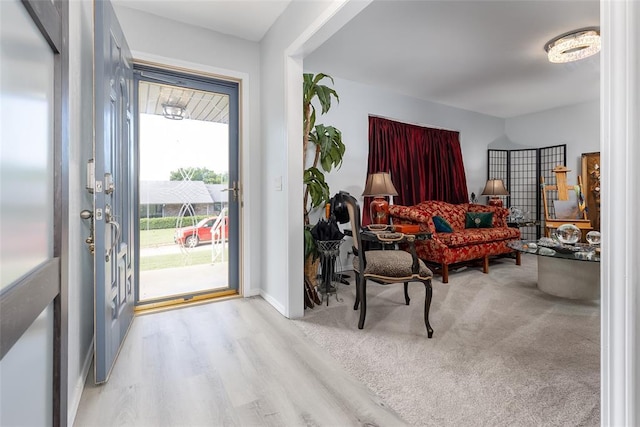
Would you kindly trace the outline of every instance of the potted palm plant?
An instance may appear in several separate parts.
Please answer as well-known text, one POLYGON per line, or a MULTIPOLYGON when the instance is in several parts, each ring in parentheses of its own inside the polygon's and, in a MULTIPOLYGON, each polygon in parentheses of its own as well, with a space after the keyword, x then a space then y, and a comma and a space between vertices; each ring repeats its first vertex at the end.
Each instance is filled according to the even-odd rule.
POLYGON ((330 198, 330 189, 325 180, 325 173, 341 166, 345 150, 341 132, 334 127, 316 123, 316 106, 320 106, 320 115, 326 114, 332 106, 332 99, 339 103, 339 97, 334 89, 321 83, 326 78, 334 82, 331 76, 321 73, 315 74, 305 72, 303 86, 303 162, 305 168, 303 177, 304 201, 303 199, 304 214, 305 285, 306 289, 305 301, 306 305, 314 306, 308 300, 317 300, 317 295, 315 289, 315 277, 317 273, 319 257, 315 241, 310 231, 310 221, 309 216, 312 210, 325 206, 330 198))

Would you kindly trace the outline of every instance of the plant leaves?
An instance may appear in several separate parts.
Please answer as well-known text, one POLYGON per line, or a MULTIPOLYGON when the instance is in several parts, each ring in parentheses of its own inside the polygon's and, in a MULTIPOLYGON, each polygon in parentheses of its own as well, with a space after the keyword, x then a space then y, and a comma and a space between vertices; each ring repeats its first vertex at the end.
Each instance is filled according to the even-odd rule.
POLYGON ((310 167, 304 171, 303 182, 307 187, 309 191, 309 195, 311 196, 311 204, 312 208, 316 208, 327 203, 330 199, 330 192, 328 184, 325 182, 324 175, 320 170, 314 167, 310 167))

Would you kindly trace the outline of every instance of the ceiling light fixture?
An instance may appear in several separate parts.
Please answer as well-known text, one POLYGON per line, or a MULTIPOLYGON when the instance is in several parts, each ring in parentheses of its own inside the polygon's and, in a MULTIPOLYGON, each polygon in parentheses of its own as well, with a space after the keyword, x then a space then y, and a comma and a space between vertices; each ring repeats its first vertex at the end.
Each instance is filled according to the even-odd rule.
POLYGON ((183 107, 175 105, 164 104, 162 105, 163 111, 163 116, 168 119, 175 120, 183 120, 185 117, 185 110, 183 107))
POLYGON ((599 27, 588 27, 568 32, 556 37, 545 44, 544 48, 548 55, 548 60, 553 63, 565 63, 579 60, 593 55, 599 52, 601 48, 599 27))

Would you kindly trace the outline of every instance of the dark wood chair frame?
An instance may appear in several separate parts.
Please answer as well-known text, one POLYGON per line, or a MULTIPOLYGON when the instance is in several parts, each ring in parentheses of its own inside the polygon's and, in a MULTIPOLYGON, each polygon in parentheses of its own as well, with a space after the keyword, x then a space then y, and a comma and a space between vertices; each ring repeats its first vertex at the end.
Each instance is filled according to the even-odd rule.
MULTIPOLYGON (((406 235, 403 239, 393 244, 399 244, 405 243, 409 245, 411 255, 413 260, 412 265, 412 275, 407 277, 399 277, 363 274, 354 270, 356 278, 356 296, 354 310, 360 309, 358 328, 363 329, 365 321, 367 305, 366 298, 366 291, 367 279, 383 285, 395 283, 404 283, 404 290, 405 304, 410 305, 410 298, 408 292, 408 282, 422 282, 425 286, 424 321, 427 330, 428 338, 431 338, 434 332, 429 322, 429 314, 433 291, 431 281, 432 275, 427 278, 419 276, 420 263, 415 250, 415 236, 406 235)), ((355 198, 348 193, 342 192, 345 197, 349 213, 352 230, 353 244, 353 254, 358 257, 360 270, 364 272, 367 266, 366 247, 362 242, 376 242, 380 244, 388 244, 378 238, 376 233, 362 230, 360 216, 360 208, 355 198)))

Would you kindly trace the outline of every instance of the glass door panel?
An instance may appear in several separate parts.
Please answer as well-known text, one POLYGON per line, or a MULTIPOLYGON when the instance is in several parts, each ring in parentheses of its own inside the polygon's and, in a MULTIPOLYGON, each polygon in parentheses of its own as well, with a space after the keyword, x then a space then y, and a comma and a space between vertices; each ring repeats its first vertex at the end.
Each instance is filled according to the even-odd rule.
POLYGON ((237 251, 238 222, 237 217, 237 186, 237 93, 214 90, 202 90, 186 86, 183 79, 176 80, 176 84, 168 84, 169 77, 142 72, 138 84, 139 210, 139 305, 176 299, 189 300, 197 296, 238 290, 237 251))

